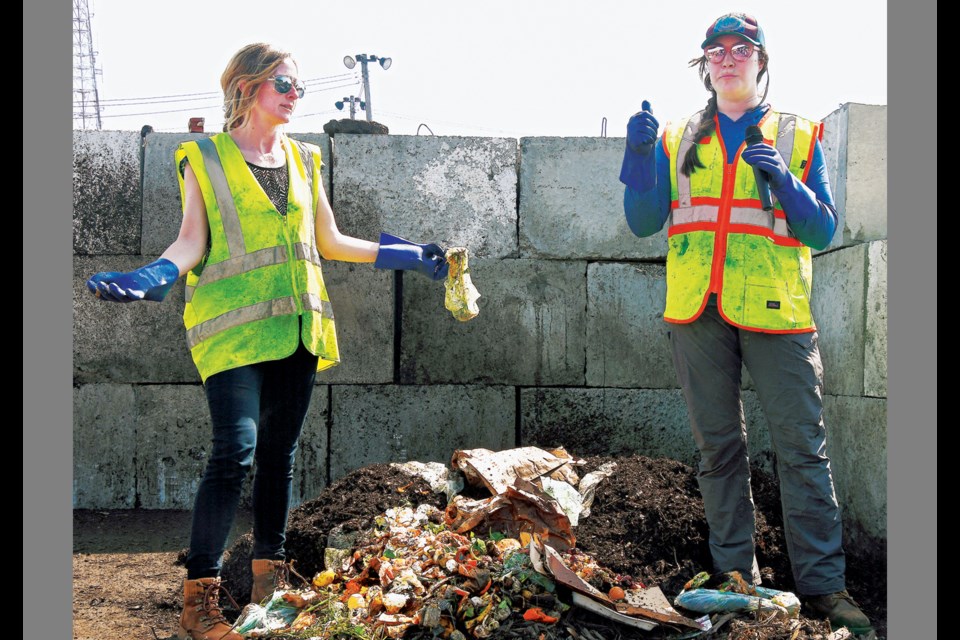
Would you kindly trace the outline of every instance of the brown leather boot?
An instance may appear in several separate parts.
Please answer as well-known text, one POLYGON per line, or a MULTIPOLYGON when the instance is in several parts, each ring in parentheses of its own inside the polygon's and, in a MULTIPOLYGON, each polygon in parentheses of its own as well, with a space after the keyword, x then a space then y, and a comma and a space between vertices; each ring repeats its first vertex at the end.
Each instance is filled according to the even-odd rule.
MULTIPOLYGON (((180 617, 178 637, 182 640, 243 640, 242 636, 234 630, 234 626, 229 623, 223 615, 219 605, 221 582, 219 577, 184 581, 184 608, 180 617)), ((236 607, 235 601, 227 594, 236 607)))
POLYGON ((252 572, 253 576, 250 602, 259 604, 265 599, 270 596, 278 589, 287 589, 291 586, 289 582, 290 572, 292 568, 290 564, 281 560, 259 559, 252 559, 252 572))

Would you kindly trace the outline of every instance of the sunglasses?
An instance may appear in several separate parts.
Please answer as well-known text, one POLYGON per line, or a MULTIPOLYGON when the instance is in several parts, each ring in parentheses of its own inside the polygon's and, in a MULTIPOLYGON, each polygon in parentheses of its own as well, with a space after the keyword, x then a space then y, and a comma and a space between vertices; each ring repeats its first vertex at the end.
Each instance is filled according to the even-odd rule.
POLYGON ((303 98, 305 93, 305 86, 303 82, 288 75, 276 75, 267 79, 269 80, 273 80, 275 90, 282 95, 289 93, 292 88, 295 88, 298 98, 303 98))
POLYGON ((735 60, 744 61, 750 58, 754 51, 754 45, 747 43, 740 43, 731 47, 729 50, 722 46, 716 46, 704 50, 704 55, 707 60, 712 63, 719 64, 725 59, 728 52, 732 55, 735 60))

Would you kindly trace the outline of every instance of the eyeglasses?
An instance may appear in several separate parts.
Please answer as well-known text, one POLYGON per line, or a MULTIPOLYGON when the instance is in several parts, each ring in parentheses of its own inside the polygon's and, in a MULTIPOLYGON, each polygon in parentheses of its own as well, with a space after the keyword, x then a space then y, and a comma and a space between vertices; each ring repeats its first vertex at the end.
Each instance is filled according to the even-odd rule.
POLYGON ((288 75, 277 75, 269 78, 273 80, 275 90, 282 95, 289 93, 292 88, 295 88, 298 98, 303 98, 305 93, 305 86, 303 82, 288 75))
POLYGON ((704 50, 704 55, 707 60, 712 63, 719 64, 725 59, 728 52, 732 55, 735 60, 742 61, 749 59, 754 52, 754 46, 749 43, 740 43, 731 47, 729 50, 722 46, 716 46, 704 50))

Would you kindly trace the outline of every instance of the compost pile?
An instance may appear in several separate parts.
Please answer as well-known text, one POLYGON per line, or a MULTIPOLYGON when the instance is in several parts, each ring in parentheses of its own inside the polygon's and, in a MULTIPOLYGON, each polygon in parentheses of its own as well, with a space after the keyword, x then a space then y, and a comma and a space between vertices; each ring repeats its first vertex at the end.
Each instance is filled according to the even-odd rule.
MULTIPOLYGON (((648 631, 616 623, 571 604, 568 589, 533 569, 527 549, 530 537, 483 520, 481 526, 454 530, 465 521, 438 486, 400 466, 383 464, 366 466, 344 477, 292 512, 287 533, 287 552, 304 581, 287 592, 279 591, 260 615, 286 615, 284 631, 268 634, 272 637, 451 639, 492 638, 542 640, 619 640, 623 638, 691 638, 700 632, 678 625, 661 624, 648 631)), ((615 472, 597 485, 591 510, 572 530, 576 544, 554 544, 579 577, 602 594, 657 587, 672 601, 690 578, 710 567, 706 523, 693 469, 676 461, 639 456, 610 458, 585 457, 576 472, 585 475, 616 462, 615 472)), ((787 590, 793 584, 783 539, 776 481, 757 469, 753 474, 757 517, 757 554, 765 583, 787 590)), ((808 640, 833 637, 826 623, 805 618, 781 620, 761 615, 712 615, 712 639, 808 640)), ((232 593, 249 593, 251 536, 247 533, 230 550, 222 574, 232 593)), ((848 572, 848 586, 872 618, 885 617, 885 574, 873 564, 874 573, 860 578, 873 589, 874 599, 858 591, 853 566, 848 572)), ((488 489, 468 485, 458 492, 457 502, 464 506, 490 498, 488 489)))

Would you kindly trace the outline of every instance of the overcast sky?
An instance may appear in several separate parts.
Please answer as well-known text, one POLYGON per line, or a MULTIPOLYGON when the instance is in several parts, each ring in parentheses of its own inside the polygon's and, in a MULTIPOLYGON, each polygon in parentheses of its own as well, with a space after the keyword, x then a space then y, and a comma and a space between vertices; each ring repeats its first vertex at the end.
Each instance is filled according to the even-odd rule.
POLYGON ((886 104, 886 2, 874 0, 852 3, 812 0, 800 4, 748 2, 728 4, 698 0, 650 2, 489 0, 472 3, 427 1, 303 2, 294 1, 90 0, 104 129, 138 131, 146 123, 161 131, 185 131, 190 116, 205 116, 207 132, 221 130, 219 76, 233 52, 249 42, 268 41, 293 52, 309 88, 288 131, 320 131, 327 120, 348 116, 335 108, 334 101, 360 93, 359 66, 351 73, 342 63, 344 55, 369 54, 393 58, 390 70, 370 66, 373 117, 396 134, 414 134, 422 122, 438 135, 505 136, 599 136, 605 116, 608 136, 623 136, 627 119, 648 98, 661 122, 690 114, 705 105, 707 94, 687 62, 698 55, 707 26, 718 16, 733 9, 753 13, 766 33, 771 73, 770 102, 778 109, 821 120, 846 102, 886 104), (185 95, 190 101, 161 102, 162 97, 185 95))

